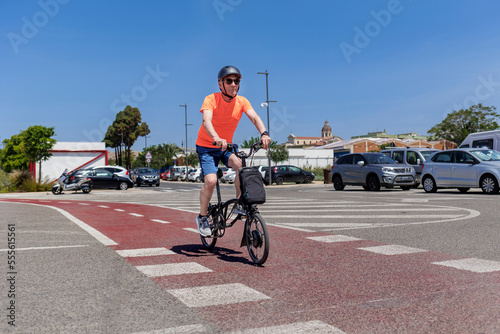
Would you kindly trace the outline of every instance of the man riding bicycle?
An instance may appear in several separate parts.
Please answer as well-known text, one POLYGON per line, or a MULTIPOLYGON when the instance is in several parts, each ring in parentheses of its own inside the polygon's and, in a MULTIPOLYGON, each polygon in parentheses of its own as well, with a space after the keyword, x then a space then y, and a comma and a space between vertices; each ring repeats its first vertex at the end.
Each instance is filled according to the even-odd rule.
MULTIPOLYGON (((199 130, 196 146, 204 179, 204 184, 200 192, 200 213, 196 219, 199 233, 203 236, 210 236, 211 232, 207 215, 207 208, 217 181, 218 164, 221 160, 225 166, 233 168, 236 172, 242 167, 241 160, 232 153, 226 151, 227 143, 232 143, 233 135, 244 112, 259 131, 264 149, 268 149, 271 139, 261 119, 253 109, 249 101, 244 96, 237 96, 241 75, 240 71, 235 66, 225 66, 218 72, 218 81, 220 92, 212 94, 206 97, 202 106, 203 120, 199 130)), ((236 189, 236 197, 240 198, 240 184, 238 173, 236 173, 234 184, 236 189)), ((245 212, 235 212, 243 214, 245 212)))

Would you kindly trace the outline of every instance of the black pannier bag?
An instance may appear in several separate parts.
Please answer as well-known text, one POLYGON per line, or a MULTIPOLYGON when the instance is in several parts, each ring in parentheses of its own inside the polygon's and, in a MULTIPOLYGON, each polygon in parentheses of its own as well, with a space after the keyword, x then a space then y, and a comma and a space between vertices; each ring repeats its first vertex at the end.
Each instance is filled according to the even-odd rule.
POLYGON ((239 174, 241 193, 241 197, 246 203, 251 204, 262 204, 266 202, 266 197, 265 190, 261 174, 256 167, 244 167, 239 170, 239 174))

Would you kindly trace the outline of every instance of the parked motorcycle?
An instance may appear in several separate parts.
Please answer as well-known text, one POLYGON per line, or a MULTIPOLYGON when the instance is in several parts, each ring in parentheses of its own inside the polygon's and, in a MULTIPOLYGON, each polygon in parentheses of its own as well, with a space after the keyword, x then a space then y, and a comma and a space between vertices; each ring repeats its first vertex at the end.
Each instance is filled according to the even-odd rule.
POLYGON ((52 193, 55 195, 61 194, 64 191, 76 191, 80 190, 84 193, 89 193, 92 189, 92 183, 91 179, 83 177, 78 182, 74 183, 68 183, 70 175, 68 175, 68 170, 66 169, 61 176, 57 181, 52 188, 52 193))

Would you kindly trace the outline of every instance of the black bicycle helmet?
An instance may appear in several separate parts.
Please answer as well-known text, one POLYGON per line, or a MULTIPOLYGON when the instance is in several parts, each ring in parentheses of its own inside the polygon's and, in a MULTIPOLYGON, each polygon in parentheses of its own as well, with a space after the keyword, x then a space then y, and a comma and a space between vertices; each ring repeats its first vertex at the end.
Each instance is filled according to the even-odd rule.
POLYGON ((218 76, 218 80, 220 80, 225 77, 232 74, 237 75, 241 80, 241 74, 237 67, 231 66, 225 66, 219 71, 218 76))
MULTIPOLYGON (((218 81, 220 81, 224 78, 229 75, 235 75, 239 77, 241 80, 241 74, 237 67, 231 66, 225 66, 219 71, 218 76, 218 81)), ((232 96, 232 95, 227 94, 227 90, 223 81, 222 85, 224 89, 220 88, 221 92, 225 96, 231 101, 236 97, 236 95, 232 96)), ((236 91, 239 91, 239 87, 238 85, 238 90, 236 91)))

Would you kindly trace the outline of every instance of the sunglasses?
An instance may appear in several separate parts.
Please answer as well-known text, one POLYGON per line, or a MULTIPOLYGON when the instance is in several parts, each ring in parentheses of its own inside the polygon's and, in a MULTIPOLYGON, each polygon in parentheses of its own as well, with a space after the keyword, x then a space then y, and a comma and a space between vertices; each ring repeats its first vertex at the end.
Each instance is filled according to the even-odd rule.
POLYGON ((225 81, 226 84, 230 85, 234 82, 237 86, 240 82, 240 79, 236 79, 226 78, 225 81))

